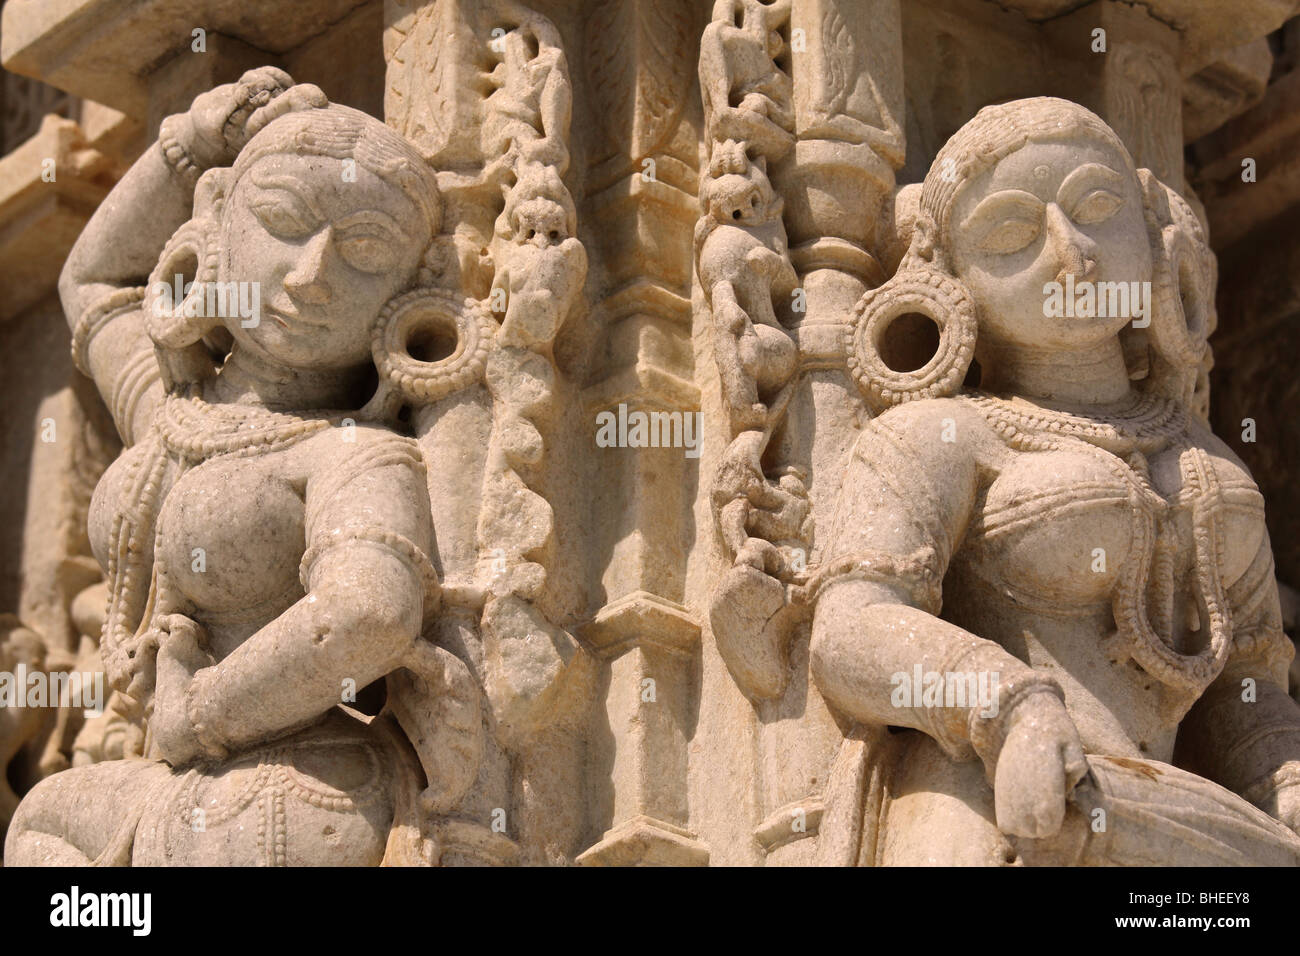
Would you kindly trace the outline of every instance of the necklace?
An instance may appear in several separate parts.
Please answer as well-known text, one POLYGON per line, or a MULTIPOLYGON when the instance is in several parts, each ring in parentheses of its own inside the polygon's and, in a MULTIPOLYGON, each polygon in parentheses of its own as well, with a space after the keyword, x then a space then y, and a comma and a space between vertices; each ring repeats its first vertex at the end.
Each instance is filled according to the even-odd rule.
POLYGON ((1078 413, 1038 406, 1017 398, 1004 398, 984 393, 969 393, 962 397, 979 411, 1005 440, 1017 447, 1023 445, 1029 450, 1052 437, 1077 438, 1122 456, 1136 451, 1149 455, 1186 432, 1187 416, 1181 404, 1170 399, 1139 393, 1133 394, 1120 405, 1093 409, 1078 413))
POLYGON ((167 398, 158 417, 158 427, 161 438, 169 451, 189 461, 199 461, 230 454, 258 454, 291 444, 333 424, 343 413, 319 410, 291 413, 276 412, 258 406, 208 403, 194 392, 187 396, 173 395, 167 398))
POLYGON ((1019 451, 1075 450, 1088 452, 1106 465, 1129 489, 1132 531, 1130 555, 1119 575, 1112 602, 1116 631, 1107 641, 1117 655, 1134 659, 1143 669, 1176 693, 1172 708, 1191 703, 1222 670, 1232 646, 1232 621, 1221 574, 1220 557, 1224 548, 1222 518, 1224 507, 1222 489, 1209 456, 1187 437, 1187 415, 1179 402, 1142 394, 1120 406, 1079 414, 1031 406, 1024 402, 974 392, 961 397, 978 410, 1003 441, 1019 451), (1173 647, 1174 555, 1179 545, 1175 506, 1152 486, 1146 455, 1171 447, 1177 448, 1183 499, 1190 502, 1195 565, 1192 584, 1209 629, 1209 639, 1198 653, 1184 654, 1173 647))

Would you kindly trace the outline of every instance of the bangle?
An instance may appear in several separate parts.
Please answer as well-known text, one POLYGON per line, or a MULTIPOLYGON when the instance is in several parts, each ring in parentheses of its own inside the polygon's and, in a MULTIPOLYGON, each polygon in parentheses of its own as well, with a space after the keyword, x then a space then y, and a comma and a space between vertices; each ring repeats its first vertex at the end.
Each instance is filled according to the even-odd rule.
POLYGON ((185 180, 192 189, 203 170, 190 151, 181 141, 178 127, 184 120, 184 114, 174 114, 164 119, 160 126, 158 144, 165 160, 175 173, 185 180))
POLYGON ((431 561, 422 549, 405 536, 383 529, 367 527, 361 528, 335 528, 316 537, 304 553, 300 563, 299 576, 303 589, 308 592, 312 591, 311 571, 317 560, 331 548, 354 541, 365 542, 380 546, 399 557, 420 579, 427 608, 435 607, 440 597, 440 582, 431 561))
POLYGON ((116 289, 87 308, 76 321, 73 332, 71 349, 74 365, 86 376, 91 376, 88 352, 92 339, 109 323, 120 316, 136 309, 145 297, 145 287, 129 287, 116 289))
POLYGON ((1064 694, 1059 684, 1052 678, 1033 670, 1029 670, 1004 681, 999 681, 996 713, 984 717, 977 708, 971 710, 968 725, 971 745, 985 765, 989 778, 993 778, 998 757, 1008 731, 1010 716, 1017 706, 1030 696, 1042 692, 1050 692, 1064 703, 1064 694))
POLYGON ((195 674, 186 693, 185 702, 185 709, 197 740, 206 757, 212 761, 223 761, 229 757, 229 750, 218 738, 213 730, 201 717, 199 695, 200 683, 208 683, 205 675, 209 673, 210 668, 204 668, 195 674))

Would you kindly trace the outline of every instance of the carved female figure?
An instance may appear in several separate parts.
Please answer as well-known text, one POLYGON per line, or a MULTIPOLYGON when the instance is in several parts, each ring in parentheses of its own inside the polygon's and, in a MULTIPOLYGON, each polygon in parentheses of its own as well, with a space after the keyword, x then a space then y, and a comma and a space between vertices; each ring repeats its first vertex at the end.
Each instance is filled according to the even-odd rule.
POLYGON ((819 851, 826 862, 895 863, 1297 863, 1300 845, 1300 709, 1286 693, 1290 643, 1283 633, 1261 496, 1240 460, 1187 410, 1213 313, 1214 265, 1189 206, 1134 162, 1115 134, 1096 115, 1070 102, 1044 98, 986 107, 942 148, 923 184, 908 252, 895 278, 863 298, 849 336, 850 368, 878 412, 853 448, 824 563, 809 588, 817 596, 811 654, 817 686, 852 730, 832 777, 819 851), (917 311, 940 325, 939 352, 917 371, 899 372, 887 363, 889 323, 917 311), (1097 306, 1120 286, 1137 297, 1126 310, 1097 306), (1077 289, 1078 309, 1044 308, 1063 289, 1077 289), (979 364, 979 388, 962 387, 973 358, 979 364), (1149 327, 1138 301, 1150 289, 1149 327))
POLYGON ((279 70, 263 69, 200 97, 189 112, 166 120, 158 146, 146 152, 99 210, 71 256, 60 284, 79 364, 98 382, 129 447, 102 479, 91 506, 90 535, 111 587, 102 651, 109 679, 147 725, 144 758, 112 761, 57 774, 33 790, 19 807, 6 845, 6 863, 367 864, 429 861, 433 852, 418 830, 421 789, 426 811, 444 784, 456 785, 456 762, 471 763, 480 719, 462 664, 420 638, 423 623, 438 607, 429 499, 419 447, 371 409, 392 407, 388 392, 400 387, 429 399, 481 373, 484 349, 476 345, 483 318, 448 294, 428 288, 424 255, 440 226, 440 200, 433 172, 403 138, 361 112, 329 104, 316 87, 296 86, 279 70), (417 368, 399 340, 415 307, 439 309, 465 334, 451 359, 417 368), (391 675, 386 713, 370 718, 349 706, 358 689, 391 675), (423 754, 457 736, 462 739, 442 781, 423 776, 423 754), (176 273, 195 281, 181 302, 166 294, 176 273), (212 315, 212 283, 220 283, 226 305, 212 315))

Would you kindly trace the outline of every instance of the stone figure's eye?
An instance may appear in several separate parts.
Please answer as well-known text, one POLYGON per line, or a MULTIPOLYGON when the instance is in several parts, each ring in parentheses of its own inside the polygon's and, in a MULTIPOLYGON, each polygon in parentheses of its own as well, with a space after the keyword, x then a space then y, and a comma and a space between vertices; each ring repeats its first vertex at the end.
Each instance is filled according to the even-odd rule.
POLYGON ((1114 169, 1099 163, 1086 163, 1068 175, 1059 188, 1057 200, 1059 207, 1068 214, 1075 223, 1081 225, 1094 225, 1108 220, 1124 206, 1127 190, 1125 177, 1114 169))
POLYGON ((279 238, 294 239, 306 237, 314 231, 313 218, 307 208, 286 193, 280 198, 261 200, 251 203, 250 207, 261 223, 268 231, 279 238))
POLYGON ((982 252, 1003 255, 1019 252, 1031 244, 1038 236, 1042 227, 1044 208, 1042 200, 1030 193, 1010 188, 984 198, 961 225, 962 229, 972 235, 978 249, 982 252))
POLYGON ((1101 223, 1112 217, 1123 205, 1123 198, 1105 189, 1097 189, 1090 192, 1077 203, 1072 212, 1071 217, 1077 224, 1088 225, 1101 223))
POLYGON ((374 274, 387 272, 399 268, 403 250, 411 240, 395 219, 380 210, 363 208, 334 223, 336 248, 348 264, 359 271, 374 274))
POLYGON ((983 251, 998 254, 1009 254, 1020 251, 1029 245, 1039 234, 1040 226, 1038 221, 1017 217, 1002 220, 986 232, 979 243, 979 248, 983 251))
POLYGON ((338 250, 348 264, 360 271, 368 273, 381 273, 393 269, 396 265, 392 252, 392 240, 373 234, 355 233, 337 240, 338 250))

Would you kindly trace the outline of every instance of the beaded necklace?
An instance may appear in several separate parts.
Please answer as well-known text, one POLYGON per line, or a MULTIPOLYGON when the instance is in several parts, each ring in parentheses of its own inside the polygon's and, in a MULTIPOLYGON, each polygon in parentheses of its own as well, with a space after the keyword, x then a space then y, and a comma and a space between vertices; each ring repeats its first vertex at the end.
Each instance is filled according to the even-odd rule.
MULTIPOLYGON (((108 562, 109 602, 103 631, 104 665, 114 686, 124 691, 137 676, 149 673, 146 663, 157 650, 158 634, 153 621, 173 603, 166 580, 153 558, 157 550, 158 518, 168 493, 184 473, 204 461, 226 456, 251 457, 279 450, 331 426, 343 413, 324 411, 280 413, 257 406, 211 404, 203 400, 195 386, 184 393, 172 393, 165 400, 149 432, 129 461, 124 494, 112 518, 108 562)), ((131 695, 141 702, 152 687, 134 686, 131 695)))
POLYGON ((1164 685, 1195 699, 1222 670, 1232 646, 1232 622, 1221 574, 1224 499, 1221 486, 1208 454, 1188 439, 1186 413, 1179 402, 1145 394, 1122 406, 1086 415, 1033 407, 983 393, 967 393, 961 398, 978 410, 1007 446, 1023 451, 1070 450, 1087 452, 1111 470, 1128 488, 1132 526, 1132 544, 1128 560, 1120 571, 1112 603, 1117 632, 1107 640, 1115 654, 1131 658, 1164 685), (1173 647, 1175 584, 1174 576, 1178 542, 1175 508, 1176 501, 1191 502, 1195 594, 1208 619, 1210 638, 1200 652, 1186 655, 1173 647), (1167 447, 1178 450, 1181 485, 1176 500, 1168 500, 1153 487, 1146 456, 1167 447))

